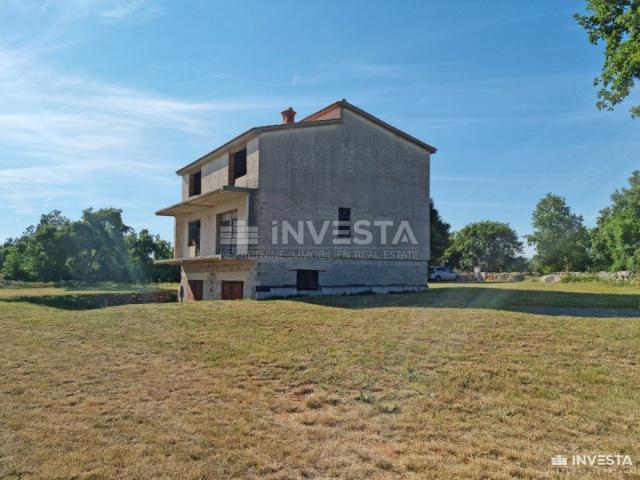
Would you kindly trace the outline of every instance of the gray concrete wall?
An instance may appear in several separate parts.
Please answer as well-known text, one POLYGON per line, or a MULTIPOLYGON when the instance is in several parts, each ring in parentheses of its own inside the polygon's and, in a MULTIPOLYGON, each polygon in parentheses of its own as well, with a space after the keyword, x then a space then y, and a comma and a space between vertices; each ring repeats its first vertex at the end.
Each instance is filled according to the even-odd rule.
POLYGON ((272 245, 272 223, 287 219, 291 222, 311 220, 315 222, 338 220, 338 206, 351 208, 353 222, 362 219, 373 221, 378 220, 409 221, 418 245, 401 245, 416 252, 413 261, 382 259, 382 253, 395 247, 381 244, 375 228, 376 241, 369 246, 346 245, 335 246, 330 230, 320 248, 346 252, 367 249, 380 256, 378 260, 331 260, 307 261, 298 258, 259 260, 257 285, 295 285, 295 269, 314 269, 325 270, 320 277, 327 288, 339 287, 344 289, 360 285, 426 285, 427 277, 429 214, 429 152, 348 110, 343 111, 341 124, 301 129, 284 130, 262 133, 259 138, 260 160, 260 185, 256 197, 256 204, 261 249, 295 250, 316 247, 307 231, 304 245, 272 245))
POLYGON ((257 292, 257 298, 284 297, 302 295, 306 296, 321 295, 335 295, 373 292, 378 293, 409 291, 421 291, 426 287, 427 271, 427 262, 403 261, 370 261, 366 260, 356 261, 296 260, 282 260, 259 261, 256 270, 256 285, 271 287, 268 292, 257 292), (319 289, 312 291, 298 291, 296 286, 297 274, 296 269, 319 270, 319 289))

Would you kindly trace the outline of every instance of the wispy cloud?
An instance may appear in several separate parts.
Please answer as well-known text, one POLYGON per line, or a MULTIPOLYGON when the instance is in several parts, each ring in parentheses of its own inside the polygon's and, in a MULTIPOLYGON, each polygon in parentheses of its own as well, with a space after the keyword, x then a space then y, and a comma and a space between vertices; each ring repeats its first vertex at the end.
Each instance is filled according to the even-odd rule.
POLYGON ((80 19, 92 18, 105 21, 144 20, 161 13, 162 9, 155 0, 25 0, 7 0, 4 7, 26 15, 34 15, 38 17, 53 17, 56 22, 73 21, 80 19))
MULTIPOLYGON (((168 165, 162 150, 166 138, 179 139, 202 138, 211 132, 212 125, 223 112, 280 106, 279 101, 250 98, 231 98, 212 100, 183 99, 94 78, 81 71, 71 70, 51 62, 47 54, 51 48, 65 48, 65 37, 59 33, 59 25, 49 28, 45 25, 39 35, 25 40, 17 37, 0 48, 0 149, 0 208, 13 211, 26 212, 42 208, 42 201, 91 191, 89 179, 109 175, 139 176, 148 182, 154 174, 161 181, 160 170, 165 172, 175 169, 175 164, 168 165)), ((126 17, 147 14, 152 4, 146 0, 130 2, 110 0, 65 0, 52 6, 26 2, 15 7, 37 16, 39 9, 56 8, 57 17, 70 21, 92 15, 122 19, 126 17)))
POLYGON ((130 0, 126 1, 118 1, 106 2, 111 4, 96 11, 98 16, 105 19, 118 21, 129 18, 134 17, 145 20, 162 12, 161 8, 156 4, 147 0, 130 0))

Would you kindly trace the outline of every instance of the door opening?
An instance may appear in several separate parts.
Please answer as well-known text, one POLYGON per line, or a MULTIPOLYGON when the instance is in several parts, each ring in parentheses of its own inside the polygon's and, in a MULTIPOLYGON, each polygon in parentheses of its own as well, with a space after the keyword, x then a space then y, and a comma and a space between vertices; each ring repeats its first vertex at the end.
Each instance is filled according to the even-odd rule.
POLYGON ((243 289, 244 285, 242 281, 221 281, 221 300, 239 300, 243 299, 243 289))
POLYGON ((198 301, 203 300, 203 280, 189 280, 188 285, 187 300, 191 300, 198 301))

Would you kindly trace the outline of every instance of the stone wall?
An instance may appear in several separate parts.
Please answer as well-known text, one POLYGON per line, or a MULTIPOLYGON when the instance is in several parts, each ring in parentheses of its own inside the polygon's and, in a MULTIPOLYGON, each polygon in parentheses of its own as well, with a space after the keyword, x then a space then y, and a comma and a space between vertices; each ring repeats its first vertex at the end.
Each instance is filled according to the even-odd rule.
POLYGON ((597 280, 619 283, 629 283, 640 280, 640 275, 630 271, 620 271, 618 272, 570 272, 554 273, 542 276, 537 279, 543 282, 552 283, 566 281, 570 281, 573 279, 580 281, 597 280))
POLYGON ((460 275, 461 281, 472 282, 515 282, 522 281, 526 278, 526 274, 517 272, 480 272, 476 273, 461 273, 460 275))
MULTIPOLYGON (((618 272, 595 272, 591 273, 585 272, 562 272, 549 274, 538 277, 530 277, 535 281, 550 283, 573 281, 588 281, 592 280, 599 281, 605 281, 617 283, 640 283, 640 274, 629 271, 620 271, 618 272)), ((478 273, 460 273, 461 280, 467 282, 515 282, 524 280, 530 275, 525 273, 509 272, 500 273, 494 272, 480 272, 478 273)))

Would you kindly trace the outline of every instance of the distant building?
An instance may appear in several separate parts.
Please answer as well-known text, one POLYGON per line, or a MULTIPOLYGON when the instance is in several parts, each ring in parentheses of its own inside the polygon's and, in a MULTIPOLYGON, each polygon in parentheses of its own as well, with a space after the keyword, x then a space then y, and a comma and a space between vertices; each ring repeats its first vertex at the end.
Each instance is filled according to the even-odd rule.
POLYGON ((283 124, 252 128, 178 171, 182 179, 182 201, 156 214, 175 217, 174 259, 156 262, 162 264, 179 264, 182 269, 180 300, 258 298, 369 292, 419 291, 426 287, 428 274, 429 230, 429 157, 437 150, 343 100, 330 105, 298 122, 292 108, 282 112, 283 124))

